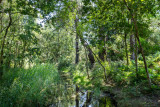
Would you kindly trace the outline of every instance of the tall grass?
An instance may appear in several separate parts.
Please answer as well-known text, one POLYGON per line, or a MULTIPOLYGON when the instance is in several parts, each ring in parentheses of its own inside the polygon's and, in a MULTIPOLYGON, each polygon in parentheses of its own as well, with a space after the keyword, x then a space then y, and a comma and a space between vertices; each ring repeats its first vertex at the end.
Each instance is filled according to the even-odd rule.
POLYGON ((57 87, 60 81, 60 78, 57 70, 56 67, 50 64, 45 64, 43 65, 38 65, 33 67, 33 68, 25 70, 26 69, 14 69, 7 72, 3 75, 3 78, 1 82, 0 91, 0 107, 16 106, 43 106, 48 104, 54 102, 57 96, 59 90, 57 87))

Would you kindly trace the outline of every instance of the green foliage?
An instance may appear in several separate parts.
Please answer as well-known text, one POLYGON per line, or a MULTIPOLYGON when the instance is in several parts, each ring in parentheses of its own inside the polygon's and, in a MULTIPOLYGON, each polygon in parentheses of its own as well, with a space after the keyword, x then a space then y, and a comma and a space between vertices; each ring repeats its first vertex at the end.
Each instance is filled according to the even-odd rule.
MULTIPOLYGON (((141 62, 142 65, 139 65, 137 74, 136 75, 134 63, 129 65, 130 66, 125 65, 125 63, 121 61, 115 61, 117 62, 113 62, 108 66, 112 66, 108 69, 107 68, 109 78, 113 80, 114 80, 115 83, 120 86, 125 85, 137 85, 135 84, 139 83, 143 81, 144 81, 148 82, 146 80, 147 76, 145 72, 145 69, 143 68, 143 62, 141 62), (138 73, 138 79, 136 76, 138 73)), ((149 70, 150 76, 154 84, 158 85, 159 84, 158 80, 159 82, 159 77, 160 75, 158 70, 159 66, 158 63, 154 62, 157 58, 156 55, 160 56, 158 55, 160 54, 156 54, 152 56, 156 56, 155 57, 150 59, 153 59, 151 60, 148 59, 148 62, 153 63, 153 64, 149 70)), ((147 58, 149 58, 148 56, 147 58)))
MULTIPOLYGON (((159 22, 160 18, 159 14, 159 0, 79 0, 0 0, 0 79, 3 72, 0 88, 0 106, 32 106, 46 106, 50 103, 67 101, 74 90, 73 84, 77 85, 80 89, 84 89, 94 91, 96 96, 100 95, 101 89, 107 85, 123 87, 125 93, 134 97, 138 97, 143 94, 148 94, 155 90, 158 90, 160 85, 160 37, 159 22), (137 48, 138 64, 138 70, 136 73, 136 61, 129 57, 135 54, 135 48, 137 48), (144 67, 144 57, 141 56, 142 52, 141 48, 143 48, 149 74, 149 78, 147 76, 147 71, 144 67), (151 88, 148 88, 147 78, 152 80, 151 88), (79 61, 75 63, 75 56, 79 57, 79 61), (94 55, 90 59, 91 51, 94 55), (138 41, 134 41, 136 36, 138 41), (105 80, 105 75, 107 75, 107 80, 105 80), (69 96, 64 97, 64 93, 69 96), (74 40, 77 35, 78 39, 74 40), (130 38, 132 34, 134 38, 130 38), (129 62, 128 66, 125 62, 129 62), (92 62, 93 67, 90 66, 92 62), (8 20, 12 22, 10 24, 8 20), (130 61, 125 61, 127 59, 130 61)), ((127 101, 128 97, 124 100, 127 101)))
POLYGON ((68 58, 64 58, 64 57, 60 59, 58 63, 58 70, 62 71, 68 67, 70 67, 72 65, 71 60, 68 56, 68 58))
POLYGON ((27 70, 23 69, 16 69, 16 71, 10 71, 4 74, 3 79, 3 83, 1 86, 0 91, 1 89, 0 96, 0 105, 3 106, 8 106, 6 105, 13 106, 22 106, 26 105, 29 106, 38 105, 36 104, 43 106, 41 105, 46 105, 48 104, 50 99, 54 99, 54 97, 58 96, 57 89, 59 82, 59 75, 57 70, 56 67, 50 64, 46 64, 42 65, 39 65, 35 66, 32 68, 27 70))

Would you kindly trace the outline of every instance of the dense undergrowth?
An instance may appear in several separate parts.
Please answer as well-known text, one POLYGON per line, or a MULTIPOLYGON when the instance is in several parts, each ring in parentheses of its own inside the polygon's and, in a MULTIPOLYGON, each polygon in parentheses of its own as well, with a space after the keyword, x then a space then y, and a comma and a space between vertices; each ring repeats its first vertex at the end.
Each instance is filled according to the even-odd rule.
MULTIPOLYGON (((103 63, 104 66, 106 70, 108 84, 110 82, 116 85, 117 86, 125 86, 129 85, 134 86, 140 84, 145 86, 148 87, 148 86, 147 76, 144 68, 143 59, 142 61, 140 56, 138 63, 138 71, 136 75, 135 63, 130 61, 130 64, 127 66, 125 61, 113 61, 109 63, 107 62, 103 63), (137 76, 138 74, 138 78, 137 76)), ((159 89, 160 83, 160 54, 159 52, 155 54, 147 57, 149 73, 152 81, 152 89, 159 89)), ((93 86, 98 87, 104 84, 104 75, 103 68, 99 63, 95 63, 94 68, 90 70, 89 75, 89 79, 93 86)), ((76 79, 80 78, 79 79, 78 81, 82 81, 78 83, 82 83, 88 80, 87 71, 83 63, 81 63, 73 70, 70 71, 76 74, 74 74, 74 75, 76 79)))
POLYGON ((61 92, 66 89, 65 88, 62 84, 64 84, 59 80, 61 79, 57 69, 54 65, 50 64, 43 64, 41 65, 37 65, 30 69, 11 69, 3 75, 3 80, 1 81, 0 90, 0 105, 1 107, 18 106, 22 107, 27 106, 27 107, 32 106, 46 106, 53 103, 57 102, 60 96, 63 96, 61 92))
POLYGON ((108 62, 102 63, 105 67, 107 76, 107 85, 104 81, 104 74, 103 69, 99 63, 95 63, 94 68, 87 71, 87 68, 83 65, 85 65, 83 61, 76 66, 65 60, 61 61, 58 65, 48 64, 42 64, 37 65, 32 68, 28 69, 10 69, 9 71, 5 72, 0 83, 0 106, 4 107, 11 106, 46 106, 50 104, 58 102, 59 100, 64 101, 69 101, 75 90, 72 84, 77 84, 81 91, 82 89, 94 91, 94 96, 98 96, 100 93, 100 91, 104 91, 108 90, 112 92, 115 87, 121 87, 121 94, 120 94, 123 98, 118 97, 119 104, 125 100, 125 104, 127 104, 126 102, 135 97, 138 97, 146 95, 155 95, 159 93, 160 87, 160 54, 158 53, 147 57, 149 69, 150 76, 152 81, 152 86, 150 89, 147 84, 148 84, 143 62, 139 57, 138 66, 138 77, 136 77, 135 66, 131 61, 129 66, 126 65, 124 61, 117 61, 108 63, 108 62), (66 84, 71 86, 69 88, 66 84))
POLYGON ((135 107, 138 106, 158 106, 159 102, 160 92, 160 54, 158 51, 157 53, 149 56, 147 56, 148 66, 148 68, 150 76, 152 83, 151 88, 148 84, 147 76, 144 67, 143 61, 141 57, 139 57, 138 64, 138 71, 136 75, 135 62, 130 61, 130 64, 127 66, 125 61, 117 61, 107 62, 103 63, 104 66, 106 70, 107 78, 107 82, 104 81, 104 75, 103 68, 99 63, 95 63, 94 67, 89 73, 89 79, 88 79, 86 67, 81 66, 85 64, 81 63, 77 66, 76 70, 71 71, 75 73, 73 78, 78 85, 82 88, 86 88, 85 89, 94 91, 96 97, 97 96, 99 95, 101 91, 109 91, 115 93, 115 97, 120 107, 121 106, 131 106, 135 105, 135 107))

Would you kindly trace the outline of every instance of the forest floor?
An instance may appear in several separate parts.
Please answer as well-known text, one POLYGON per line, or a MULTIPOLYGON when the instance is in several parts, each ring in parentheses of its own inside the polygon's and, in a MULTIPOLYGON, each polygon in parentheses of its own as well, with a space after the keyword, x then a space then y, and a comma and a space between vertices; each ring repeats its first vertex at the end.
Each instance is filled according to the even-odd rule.
POLYGON ((107 87, 107 88, 110 92, 114 94, 114 98, 116 101, 118 105, 118 107, 160 107, 160 90, 150 89, 151 90, 147 89, 146 90, 146 91, 138 89, 140 88, 136 86, 119 86, 112 84, 106 84, 105 87, 107 87))
POLYGON ((135 107, 160 107, 160 96, 154 93, 147 95, 142 95, 144 96, 140 95, 134 96, 135 95, 128 94, 122 91, 124 90, 120 88, 115 88, 113 91, 116 96, 116 99, 118 103, 118 105, 121 105, 122 107, 126 107, 130 106, 135 107))

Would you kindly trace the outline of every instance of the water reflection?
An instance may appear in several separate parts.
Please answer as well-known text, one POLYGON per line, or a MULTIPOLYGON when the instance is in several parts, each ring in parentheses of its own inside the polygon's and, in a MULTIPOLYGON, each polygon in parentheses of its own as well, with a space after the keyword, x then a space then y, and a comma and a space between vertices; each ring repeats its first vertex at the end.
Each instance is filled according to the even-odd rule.
POLYGON ((58 88, 57 87, 55 91, 56 95, 55 93, 56 96, 52 96, 54 97, 54 101, 50 105, 49 107, 116 107, 115 103, 114 105, 114 100, 110 97, 105 94, 103 94, 100 96, 96 96, 95 97, 94 92, 87 91, 83 90, 84 91, 80 90, 79 89, 76 85, 75 86, 71 79, 67 79, 69 78, 65 76, 64 75, 63 73, 63 77, 59 83, 57 84, 58 88))
POLYGON ((94 98, 93 93, 89 92, 85 91, 87 92, 80 93, 79 91, 78 96, 79 98, 74 97, 76 98, 73 100, 72 99, 68 100, 62 100, 57 103, 51 105, 48 107, 116 107, 113 103, 112 99, 106 96, 101 97, 98 99, 94 98))

